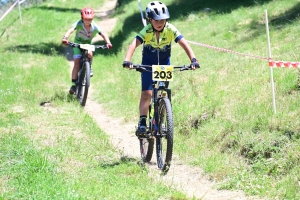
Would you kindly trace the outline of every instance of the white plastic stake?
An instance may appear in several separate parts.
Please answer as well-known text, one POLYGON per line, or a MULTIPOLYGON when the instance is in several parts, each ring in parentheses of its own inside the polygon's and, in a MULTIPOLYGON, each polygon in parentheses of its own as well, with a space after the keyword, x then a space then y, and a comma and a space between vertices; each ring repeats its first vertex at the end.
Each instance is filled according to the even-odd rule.
POLYGON ((20 4, 23 3, 18 0, 18 7, 19 9, 20 21, 22 25, 22 18, 21 13, 20 4))
POLYGON ((3 20, 1 19, 5 19, 4 18, 14 7, 18 2, 16 1, 3 15, 0 19, 1 22, 3 20))
POLYGON ((146 20, 144 19, 142 7, 140 1, 141 0, 138 0, 139 7, 141 15, 143 25, 146 26, 147 24, 146 25, 146 20))
MULTIPOLYGON (((270 78, 272 94, 272 99, 274 114, 276 114, 276 106, 275 93, 274 84, 273 71, 273 67, 269 67, 270 69, 270 78)), ((271 52, 270 37, 269 33, 268 18, 268 14, 266 9, 265 11, 265 17, 266 31, 267 35, 268 49, 268 57, 270 61, 271 58, 271 52)))

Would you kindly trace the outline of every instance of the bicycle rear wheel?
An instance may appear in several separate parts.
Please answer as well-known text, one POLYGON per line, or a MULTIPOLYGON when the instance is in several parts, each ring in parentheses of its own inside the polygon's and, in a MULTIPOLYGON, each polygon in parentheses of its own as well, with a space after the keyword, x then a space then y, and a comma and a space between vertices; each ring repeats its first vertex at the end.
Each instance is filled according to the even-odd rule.
POLYGON ((158 103, 158 123, 157 121, 158 127, 158 131, 156 139, 156 146, 157 162, 158 168, 162 170, 162 172, 167 173, 170 167, 172 158, 173 148, 173 129, 174 131, 173 122, 172 109, 170 100, 167 98, 161 98, 158 103))
POLYGON ((87 62, 84 62, 82 67, 81 72, 78 77, 78 83, 77 87, 78 89, 76 92, 77 97, 81 105, 84 106, 86 105, 87 95, 88 97, 88 92, 90 84, 90 63, 86 61, 87 62))

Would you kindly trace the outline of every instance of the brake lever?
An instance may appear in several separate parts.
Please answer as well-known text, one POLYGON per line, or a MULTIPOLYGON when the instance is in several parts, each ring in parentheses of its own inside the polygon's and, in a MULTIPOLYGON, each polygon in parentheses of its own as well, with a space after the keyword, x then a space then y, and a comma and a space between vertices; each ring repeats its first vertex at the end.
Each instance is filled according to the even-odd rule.
POLYGON ((190 66, 186 66, 186 64, 184 67, 180 68, 180 71, 189 70, 191 69, 190 66))
POLYGON ((142 67, 138 67, 137 66, 136 71, 142 72, 146 71, 146 68, 142 67))

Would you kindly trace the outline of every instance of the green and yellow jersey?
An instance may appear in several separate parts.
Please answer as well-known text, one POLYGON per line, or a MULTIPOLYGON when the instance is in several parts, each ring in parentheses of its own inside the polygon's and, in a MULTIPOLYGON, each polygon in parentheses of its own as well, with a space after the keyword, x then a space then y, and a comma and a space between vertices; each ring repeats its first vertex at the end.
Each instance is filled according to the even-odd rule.
POLYGON ((143 45, 143 51, 142 64, 148 64, 150 65, 155 64, 159 64, 166 65, 170 64, 171 49, 171 45, 172 41, 178 42, 181 38, 183 38, 182 34, 178 31, 176 27, 171 24, 167 22, 166 22, 165 26, 163 30, 160 34, 160 36, 159 40, 156 39, 155 30, 154 32, 153 28, 151 24, 149 24, 146 26, 140 31, 136 37, 143 45))

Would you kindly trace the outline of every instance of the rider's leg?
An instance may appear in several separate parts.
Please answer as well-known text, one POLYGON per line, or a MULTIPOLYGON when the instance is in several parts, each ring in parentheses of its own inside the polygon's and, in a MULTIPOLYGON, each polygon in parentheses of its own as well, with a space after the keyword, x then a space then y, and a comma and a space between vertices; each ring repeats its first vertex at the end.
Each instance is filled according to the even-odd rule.
POLYGON ((74 58, 74 66, 72 72, 72 80, 75 80, 76 81, 78 77, 78 73, 80 66, 80 58, 76 58, 75 60, 74 58))
POLYGON ((151 99, 152 94, 152 90, 145 90, 141 92, 140 102, 139 106, 140 114, 140 120, 139 122, 140 126, 146 126, 146 123, 149 106, 151 99))
POLYGON ((69 91, 70 94, 75 94, 76 90, 76 82, 78 75, 78 73, 80 66, 81 50, 78 48, 73 48, 73 53, 74 65, 72 71, 72 76, 71 74, 72 80, 72 85, 69 91))
POLYGON ((143 72, 141 76, 142 84, 142 90, 140 100, 139 109, 140 113, 140 117, 138 125, 138 129, 136 133, 139 136, 145 135, 147 130, 146 128, 147 126, 147 117, 149 106, 151 100, 152 92, 152 73, 147 72, 143 72))
POLYGON ((94 74, 92 68, 92 66, 93 54, 91 50, 89 53, 88 51, 88 58, 90 58, 90 75, 92 78, 94 74))
POLYGON ((78 77, 78 73, 80 66, 80 58, 75 58, 74 60, 74 64, 72 72, 72 85, 69 91, 70 94, 74 94, 76 90, 76 81, 78 77))
POLYGON ((141 92, 140 102, 139 106, 140 114, 140 118, 138 124, 138 128, 136 134, 138 136, 145 136, 147 132, 147 115, 149 107, 150 102, 151 100, 151 96, 152 90, 145 90, 141 92))

